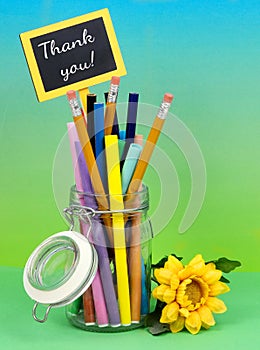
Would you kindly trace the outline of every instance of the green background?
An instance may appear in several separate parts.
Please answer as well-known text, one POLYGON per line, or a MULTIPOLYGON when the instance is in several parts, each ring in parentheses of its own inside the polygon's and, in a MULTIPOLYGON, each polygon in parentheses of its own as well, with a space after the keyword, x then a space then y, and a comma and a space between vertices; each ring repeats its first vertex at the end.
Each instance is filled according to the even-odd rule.
POLYGON ((223 298, 228 308, 228 312, 218 315, 214 315, 217 324, 208 330, 202 330, 195 336, 185 331, 176 334, 168 333, 155 337, 150 334, 147 329, 138 329, 130 332, 114 333, 101 333, 87 332, 72 326, 65 317, 63 308, 57 308, 51 311, 47 322, 41 325, 33 320, 30 312, 33 303, 24 292, 20 281, 22 277, 22 269, 0 266, 0 278, 9 280, 9 285, 4 284, 1 290, 1 298, 4 302, 1 307, 0 320, 1 348, 9 350, 17 349, 24 350, 33 348, 54 350, 59 349, 68 350, 75 349, 79 350, 92 349, 122 349, 122 343, 125 350, 138 349, 144 349, 155 350, 159 348, 204 350, 205 349, 217 350, 225 348, 231 350, 245 349, 258 350, 260 337, 258 331, 260 323, 259 316, 259 302, 258 293, 260 286, 260 274, 252 272, 242 273, 236 273, 232 274, 231 292, 226 294, 223 298), (250 297, 246 297, 249 293, 250 297))
MULTIPOLYGON (((19 39, 19 33, 107 7, 108 6, 128 73, 121 81, 119 102, 127 102, 128 91, 139 91, 140 102, 158 106, 164 93, 170 91, 176 96, 171 110, 190 130, 199 144, 205 159, 207 175, 207 188, 204 204, 194 224, 183 235, 177 232, 190 196, 191 180, 187 163, 178 147, 167 148, 167 139, 161 138, 159 146, 168 154, 178 173, 180 185, 180 198, 178 207, 171 221, 155 238, 153 244, 153 255, 155 261, 164 255, 174 252, 188 260, 200 251, 207 260, 224 256, 242 261, 241 271, 259 271, 260 216, 259 157, 260 153, 259 88, 259 1, 244 0, 196 1, 181 0, 171 1, 121 1, 79 1, 17 1, 11 0, 0 4, 1 52, 1 88, 0 122, 1 168, 0 177, 1 199, 0 203, 1 223, 0 265, 22 267, 33 249, 45 238, 53 233, 66 229, 66 225, 56 206, 52 185, 53 160, 58 146, 66 131, 66 123, 72 119, 65 96, 38 104, 19 39)), ((155 169, 150 169, 145 178, 151 192, 151 211, 156 207, 160 189, 155 169)), ((92 88, 92 92, 102 95, 108 88, 108 82, 92 88)), ((170 177, 166 186, 174 186, 170 177)), ((171 207, 172 198, 167 200, 171 207)))

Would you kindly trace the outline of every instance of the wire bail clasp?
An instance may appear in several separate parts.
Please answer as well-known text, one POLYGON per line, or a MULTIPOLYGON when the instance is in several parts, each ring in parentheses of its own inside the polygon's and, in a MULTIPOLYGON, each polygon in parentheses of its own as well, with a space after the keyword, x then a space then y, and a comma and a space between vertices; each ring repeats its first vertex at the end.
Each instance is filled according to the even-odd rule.
POLYGON ((85 206, 71 205, 71 206, 64 209, 63 211, 64 215, 68 222, 69 222, 70 226, 69 231, 73 231, 75 225, 75 221, 74 218, 77 217, 85 223, 90 225, 87 233, 86 234, 87 239, 92 229, 92 218, 96 215, 96 211, 93 208, 85 206))

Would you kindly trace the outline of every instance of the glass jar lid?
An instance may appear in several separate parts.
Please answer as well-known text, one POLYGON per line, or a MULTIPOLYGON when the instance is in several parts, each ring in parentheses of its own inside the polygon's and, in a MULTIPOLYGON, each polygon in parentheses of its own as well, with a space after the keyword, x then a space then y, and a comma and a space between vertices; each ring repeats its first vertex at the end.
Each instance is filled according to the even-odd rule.
POLYGON ((36 303, 33 311, 33 315, 36 320, 42 322, 47 319, 39 320, 36 315, 36 308, 38 304, 49 305, 46 314, 46 318, 50 308, 64 306, 72 302, 85 292, 92 282, 96 274, 98 263, 98 259, 96 251, 92 244, 80 233, 73 231, 65 231, 54 234, 42 242, 33 252, 29 258, 25 266, 23 278, 24 288, 27 293, 36 303))

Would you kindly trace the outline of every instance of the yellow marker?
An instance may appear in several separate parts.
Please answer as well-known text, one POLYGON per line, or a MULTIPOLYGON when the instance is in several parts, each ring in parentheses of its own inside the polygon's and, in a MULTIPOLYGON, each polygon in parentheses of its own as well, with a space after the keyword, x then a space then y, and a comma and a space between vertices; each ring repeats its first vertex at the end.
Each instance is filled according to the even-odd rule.
MULTIPOLYGON (((129 286, 128 277, 127 260, 125 242, 124 219, 123 213, 112 213, 112 220, 114 243, 117 280, 118 292, 118 298, 121 321, 122 325, 127 326, 131 324, 131 314, 130 307, 129 286)), ((107 135, 105 138, 105 146, 107 166, 108 181, 108 185, 110 197, 110 210, 123 210, 124 206, 122 194, 119 153, 118 148, 118 140, 117 135, 107 135)))

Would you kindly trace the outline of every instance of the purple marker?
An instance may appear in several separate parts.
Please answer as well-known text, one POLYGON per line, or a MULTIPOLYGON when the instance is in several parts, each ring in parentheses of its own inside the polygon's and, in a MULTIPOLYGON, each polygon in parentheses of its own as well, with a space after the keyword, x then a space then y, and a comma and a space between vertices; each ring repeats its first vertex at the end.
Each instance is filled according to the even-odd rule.
MULTIPOLYGON (((112 275, 110 268, 110 263, 106 246, 107 246, 103 229, 103 227, 100 221, 93 219, 93 233, 90 238, 92 240, 98 255, 98 261, 99 271, 103 289, 109 321, 112 327, 116 327, 120 326, 120 318, 118 306, 113 282, 112 275)), ((87 167, 81 147, 80 143, 75 143, 78 160, 79 171, 81 178, 83 192, 90 194, 84 196, 85 206, 88 206, 95 210, 99 209, 98 207, 93 194, 93 189, 91 183, 90 178, 87 167)))

